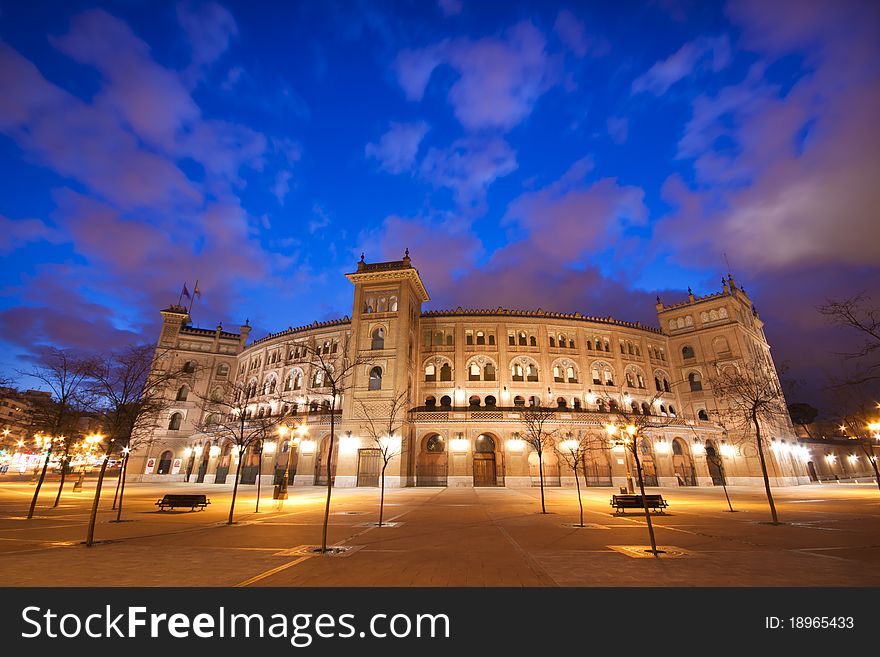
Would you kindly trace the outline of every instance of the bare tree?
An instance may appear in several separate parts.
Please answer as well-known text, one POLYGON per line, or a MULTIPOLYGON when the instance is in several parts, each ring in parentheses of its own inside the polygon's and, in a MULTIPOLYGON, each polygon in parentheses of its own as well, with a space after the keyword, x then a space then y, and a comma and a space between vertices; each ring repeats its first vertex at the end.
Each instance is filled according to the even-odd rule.
MULTIPOLYGON (((61 439, 64 457, 69 458, 70 443, 66 440, 76 429, 77 409, 82 403, 88 378, 93 368, 93 360, 64 349, 50 348, 43 357, 42 363, 29 372, 18 373, 39 380, 51 393, 51 400, 41 403, 35 408, 36 422, 54 441, 61 439)), ((31 519, 34 513, 41 488, 44 481, 52 450, 50 444, 36 486, 27 517, 31 519)), ((66 461, 62 460, 61 473, 61 481, 55 504, 57 506, 66 473, 66 461)))
POLYGON ((575 480, 579 505, 579 527, 584 527, 584 516, 583 503, 578 475, 578 468, 583 467, 585 487, 587 483, 587 476, 585 466, 585 462, 588 455, 598 449, 608 448, 608 441, 591 433, 581 430, 576 433, 567 432, 558 445, 558 453, 573 471, 575 480))
POLYGON ((854 363, 856 370, 835 385, 842 387, 849 386, 859 386, 880 381, 880 308, 873 306, 871 298, 864 291, 854 296, 840 300, 829 300, 817 310, 832 324, 849 330, 862 338, 861 344, 853 350, 841 354, 845 359, 854 363))
POLYGON ((327 493, 323 520, 321 553, 327 553, 327 537, 333 480, 332 471, 332 458, 335 441, 335 432, 336 414, 343 395, 349 388, 355 371, 372 363, 370 356, 357 353, 355 345, 346 340, 340 351, 332 351, 313 343, 306 346, 305 360, 311 367, 315 383, 329 391, 330 399, 329 405, 330 431, 326 469, 327 479, 327 493))
POLYGON ((198 425, 199 430, 214 437, 219 444, 231 444, 237 451, 238 460, 235 473, 233 492, 227 524, 232 525, 234 521, 234 512, 244 457, 248 449, 257 449, 271 432, 277 427, 281 417, 256 413, 254 407, 258 392, 256 385, 242 382, 227 383, 205 395, 198 395, 201 407, 201 419, 198 425))
POLYGON ((404 439, 401 433, 407 408, 409 404, 409 397, 407 392, 402 392, 388 402, 386 409, 379 416, 375 409, 359 400, 363 418, 365 422, 360 428, 371 438, 374 445, 379 452, 382 463, 380 478, 380 504, 378 526, 383 526, 385 475, 388 464, 392 459, 401 455, 403 448, 404 439))
POLYGON ((867 459, 873 469, 875 480, 880 490, 880 472, 878 468, 877 457, 874 451, 874 446, 880 439, 880 423, 876 418, 876 408, 869 409, 869 405, 863 401, 849 400, 842 400, 838 407, 842 410, 840 418, 840 428, 846 436, 851 436, 852 441, 867 459))
MULTIPOLYGON (((643 468, 640 456, 640 442, 647 437, 652 429, 662 428, 671 424, 675 421, 675 417, 669 416, 659 416, 635 412, 634 407, 628 407, 624 404, 622 409, 615 410, 608 399, 608 403, 611 410, 610 418, 617 416, 619 424, 610 421, 606 427, 606 431, 611 439, 625 447, 632 456, 636 466, 637 480, 643 503, 642 503, 651 546, 649 552, 656 557, 663 553, 657 547, 652 518, 647 504, 643 468)), ((656 393, 648 404, 651 409, 661 398, 661 393, 656 393)))
POLYGON ((153 345, 129 345, 111 355, 97 367, 93 376, 92 392, 96 401, 95 408, 102 414, 103 422, 114 442, 114 449, 121 453, 122 461, 113 508, 117 510, 116 522, 120 522, 123 508, 127 469, 131 452, 152 441, 152 435, 159 420, 173 403, 170 391, 183 373, 182 368, 164 367, 165 352, 156 352, 153 345))
POLYGON ((546 451, 555 449, 555 435, 559 429, 548 429, 547 424, 555 418, 555 412, 551 409, 539 406, 530 406, 521 411, 520 417, 523 428, 523 432, 520 436, 538 456, 538 463, 542 513, 546 514, 543 469, 543 458, 546 451))
POLYGON ((752 357, 738 368, 728 364, 720 369, 716 366, 717 374, 708 379, 717 399, 725 403, 725 407, 717 411, 726 427, 733 430, 739 430, 741 439, 753 441, 756 447, 773 524, 780 524, 770 485, 764 448, 769 445, 766 427, 783 425, 790 421, 783 393, 775 372, 766 361, 752 357))

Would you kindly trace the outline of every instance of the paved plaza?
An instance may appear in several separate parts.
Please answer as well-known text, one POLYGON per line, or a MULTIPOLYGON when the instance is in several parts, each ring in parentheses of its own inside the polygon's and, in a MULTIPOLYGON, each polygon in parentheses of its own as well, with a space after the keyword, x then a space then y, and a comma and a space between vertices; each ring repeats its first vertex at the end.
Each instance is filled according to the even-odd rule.
POLYGON ((658 543, 670 550, 662 559, 644 558, 627 547, 647 544, 645 520, 636 512, 614 517, 608 504, 614 488, 590 488, 583 492, 586 529, 572 527, 579 517, 575 490, 554 488, 546 490, 548 514, 540 514, 540 489, 472 488, 407 488, 386 491, 386 519, 395 526, 377 528, 378 489, 334 489, 328 542, 349 548, 340 556, 310 555, 306 548, 320 543, 325 488, 292 488, 282 509, 276 509, 271 486, 264 487, 259 513, 254 513, 256 486, 241 486, 234 526, 226 525, 231 485, 129 484, 123 521, 117 524, 110 508, 115 481, 105 491, 93 548, 82 545, 93 491, 88 480, 82 492, 65 492, 60 507, 51 509, 57 484, 46 483, 34 520, 24 520, 34 488, 27 482, 0 481, 0 580, 4 586, 722 586, 880 586, 880 492, 874 484, 821 484, 774 490, 783 526, 772 526, 762 489, 730 488, 736 514, 728 511, 721 488, 649 489, 669 500, 668 514, 654 517, 658 543), (205 512, 157 511, 154 503, 165 492, 207 493, 212 503, 205 512))

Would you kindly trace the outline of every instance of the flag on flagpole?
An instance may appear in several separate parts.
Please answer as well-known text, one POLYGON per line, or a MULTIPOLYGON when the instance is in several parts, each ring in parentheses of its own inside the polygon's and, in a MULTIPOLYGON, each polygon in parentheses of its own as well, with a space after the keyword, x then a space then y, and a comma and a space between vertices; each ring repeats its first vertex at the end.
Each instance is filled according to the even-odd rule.
POLYGON ((201 292, 198 286, 198 281, 197 281, 193 291, 193 295, 194 299, 196 297, 201 298, 201 292))
POLYGON ((185 297, 190 299, 192 298, 187 288, 186 283, 184 283, 182 294, 185 297))

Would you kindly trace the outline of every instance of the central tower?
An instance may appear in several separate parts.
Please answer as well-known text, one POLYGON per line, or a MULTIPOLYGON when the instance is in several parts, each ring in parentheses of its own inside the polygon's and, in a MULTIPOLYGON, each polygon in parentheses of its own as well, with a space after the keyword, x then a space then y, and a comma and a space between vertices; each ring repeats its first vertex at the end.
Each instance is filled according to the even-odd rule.
MULTIPOLYGON (((343 417, 350 418, 354 426, 348 427, 354 432, 358 431, 357 418, 363 418, 365 409, 377 421, 388 417, 389 404, 400 394, 406 395, 406 411, 414 404, 419 327, 423 303, 430 299, 418 271, 411 265, 408 248, 402 260, 376 263, 366 263, 362 254, 356 271, 345 275, 354 285, 350 343, 351 357, 361 356, 370 361, 355 372, 342 405, 343 417)), ((412 477, 413 449, 412 431, 405 416, 397 419, 401 426, 402 447, 398 471, 393 462, 389 466, 389 476, 393 467, 399 480, 388 477, 388 485, 410 485, 412 477)))

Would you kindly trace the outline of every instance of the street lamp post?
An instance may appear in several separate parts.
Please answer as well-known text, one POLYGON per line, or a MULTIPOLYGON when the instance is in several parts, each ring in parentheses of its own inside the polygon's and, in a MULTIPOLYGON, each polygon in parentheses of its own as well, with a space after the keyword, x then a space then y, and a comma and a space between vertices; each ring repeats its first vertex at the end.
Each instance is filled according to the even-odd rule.
POLYGON ((292 451, 297 442, 307 433, 308 427, 303 423, 298 425, 295 423, 291 425, 284 424, 279 427, 279 433, 282 439, 289 435, 292 437, 287 440, 288 449, 287 452, 287 459, 281 483, 276 486, 274 498, 278 500, 283 500, 287 499, 288 495, 289 475, 292 451), (299 435, 295 438, 293 436, 294 432, 299 435))

